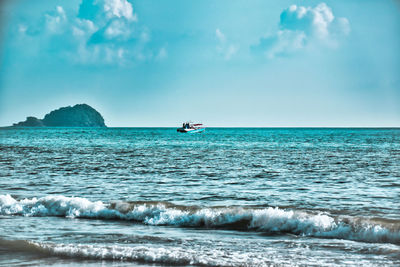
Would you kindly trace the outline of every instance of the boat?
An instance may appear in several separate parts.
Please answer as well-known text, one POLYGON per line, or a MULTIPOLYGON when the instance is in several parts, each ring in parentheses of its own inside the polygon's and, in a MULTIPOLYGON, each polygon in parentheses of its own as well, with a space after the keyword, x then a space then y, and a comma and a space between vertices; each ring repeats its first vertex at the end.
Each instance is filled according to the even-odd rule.
POLYGON ((184 122, 182 125, 182 127, 177 129, 177 132, 186 133, 198 133, 203 132, 205 131, 205 127, 201 123, 197 123, 195 124, 191 122, 184 122))

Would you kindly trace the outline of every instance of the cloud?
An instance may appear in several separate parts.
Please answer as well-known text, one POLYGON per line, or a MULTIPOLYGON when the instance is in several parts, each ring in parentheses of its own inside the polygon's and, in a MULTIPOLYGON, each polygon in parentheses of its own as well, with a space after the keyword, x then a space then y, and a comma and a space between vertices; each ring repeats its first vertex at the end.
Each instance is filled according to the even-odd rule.
POLYGON ((18 32, 23 33, 21 34, 25 34, 27 30, 28 29, 26 25, 22 24, 19 24, 18 27, 18 32))
POLYGON ((45 26, 47 30, 48 31, 57 34, 62 32, 67 22, 67 19, 66 14, 64 10, 61 6, 57 6, 55 11, 47 14, 45 14, 45 26))
POLYGON ((275 34, 260 38, 259 44, 253 47, 254 51, 262 52, 266 57, 271 58, 278 56, 282 56, 294 53, 313 45, 329 47, 337 47, 341 39, 350 33, 350 26, 349 21, 345 18, 335 18, 331 8, 324 3, 320 3, 315 7, 308 7, 293 5, 283 11, 280 16, 279 29, 275 34))
POLYGON ((158 60, 162 60, 167 57, 168 57, 168 53, 165 47, 162 47, 158 52, 157 56, 156 54, 156 59, 158 60))
POLYGON ((79 7, 78 16, 80 18, 86 19, 94 21, 104 20, 121 19, 125 19, 129 21, 137 21, 137 15, 134 13, 132 4, 127 0, 82 0, 82 1, 79 7))
MULTIPOLYGON (((123 64, 134 61, 140 61, 150 59, 160 59, 159 52, 161 48, 149 48, 144 45, 151 40, 147 27, 139 26, 137 16, 131 3, 127 0, 82 0, 79 6, 77 13, 68 13, 61 6, 57 6, 54 11, 44 14, 43 24, 37 29, 29 29, 27 25, 20 26, 19 31, 21 35, 29 35, 30 32, 34 33, 30 37, 41 43, 41 50, 45 52, 52 51, 65 58, 81 64, 123 64)), ((165 50, 162 54, 167 54, 165 50)))
POLYGON ((74 25, 72 25, 72 34, 77 38, 91 35, 98 30, 98 27, 90 20, 80 19, 76 19, 74 25))
POLYGON ((132 33, 131 29, 129 23, 128 25, 125 21, 117 20, 112 20, 107 26, 104 31, 104 34, 105 38, 110 39, 120 38, 125 39, 129 39, 132 33))
POLYGON ((226 60, 230 60, 233 55, 237 53, 238 49, 238 46, 228 42, 226 37, 222 32, 221 30, 217 28, 215 32, 215 35, 217 40, 217 44, 216 49, 219 55, 220 55, 226 60))
POLYGON ((217 28, 216 31, 216 36, 219 42, 222 43, 226 42, 226 38, 224 34, 220 31, 221 30, 217 28))
POLYGON ((131 4, 126 0, 105 0, 104 3, 104 11, 106 12, 106 16, 110 18, 116 17, 119 18, 125 18, 128 20, 132 21, 136 21, 137 19, 136 14, 133 13, 133 9, 131 4))

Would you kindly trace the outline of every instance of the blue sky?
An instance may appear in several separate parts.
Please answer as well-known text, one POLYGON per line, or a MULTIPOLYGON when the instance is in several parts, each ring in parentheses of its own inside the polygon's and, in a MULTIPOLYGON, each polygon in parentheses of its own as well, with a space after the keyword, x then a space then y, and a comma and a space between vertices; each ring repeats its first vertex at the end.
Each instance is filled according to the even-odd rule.
POLYGON ((212 126, 400 126, 400 1, 294 1, 176 0, 167 1, 153 0, 49 0, 37 1, 19 0, 2 3, 2 21, 0 91, 0 125, 10 125, 32 115, 40 118, 55 108, 86 102, 102 113, 108 126, 176 126, 185 120, 199 121, 212 126))

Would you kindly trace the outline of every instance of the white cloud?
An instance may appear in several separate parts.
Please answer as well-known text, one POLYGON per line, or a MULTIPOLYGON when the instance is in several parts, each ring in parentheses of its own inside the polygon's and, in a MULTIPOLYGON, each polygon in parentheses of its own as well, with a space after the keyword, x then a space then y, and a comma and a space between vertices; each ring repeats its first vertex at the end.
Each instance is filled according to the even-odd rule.
POLYGON ((282 54, 285 53, 292 53, 304 48, 306 43, 306 36, 304 32, 293 31, 287 30, 278 31, 278 32, 276 36, 276 40, 275 44, 271 46, 268 50, 266 50, 265 54, 268 58, 272 58, 276 55, 282 54))
POLYGON ((160 47, 152 47, 145 45, 150 42, 150 34, 147 28, 138 26, 137 16, 134 12, 132 5, 128 0, 82 0, 77 13, 72 13, 74 9, 64 10, 63 6, 58 6, 52 11, 44 14, 44 23, 36 29, 31 29, 24 25, 20 24, 18 30, 21 36, 25 36, 37 41, 40 45, 43 52, 48 48, 51 52, 80 64, 125 64, 137 60, 158 59, 167 55, 166 49, 160 50, 160 47))
POLYGON ((117 54, 118 57, 122 59, 124 56, 125 50, 123 48, 119 48, 117 54))
POLYGON ((63 30, 67 21, 67 17, 65 12, 63 8, 60 6, 56 6, 56 11, 48 14, 45 14, 45 22, 47 30, 52 33, 62 33, 63 30))
POLYGON ((89 20, 84 19, 80 19, 76 18, 75 21, 74 25, 72 25, 72 34, 78 38, 81 37, 89 36, 98 30, 97 26, 95 26, 93 22, 89 20))
POLYGON ((120 38, 128 39, 131 35, 131 32, 130 25, 127 25, 124 21, 118 20, 113 20, 105 29, 105 36, 107 39, 120 38))
POLYGON ((280 21, 279 25, 280 29, 277 33, 260 39, 259 45, 255 46, 255 50, 263 52, 267 57, 271 58, 277 56, 290 54, 300 50, 312 44, 316 44, 331 47, 336 47, 341 39, 350 33, 350 24, 346 18, 335 18, 331 8, 323 2, 314 7, 308 7, 293 5, 283 11, 280 16, 280 21))
POLYGON ((348 19, 344 18, 338 18, 338 22, 339 28, 343 33, 343 34, 347 35, 349 34, 351 30, 350 25, 348 19))
POLYGON ((57 6, 56 9, 58 14, 59 14, 64 18, 66 18, 66 15, 64 10, 61 6, 57 6))
POLYGON ((224 43, 226 40, 226 38, 225 35, 220 31, 221 30, 217 28, 216 31, 216 36, 219 42, 224 43))
POLYGON ((107 17, 111 18, 115 17, 120 18, 125 18, 128 20, 132 21, 136 21, 137 20, 137 16, 133 12, 133 8, 131 4, 126 0, 104 0, 104 4, 103 7, 107 17))
POLYGON ((157 60, 161 60, 167 57, 168 55, 167 51, 165 47, 162 47, 159 51, 156 57, 157 60))
MULTIPOLYGON (((80 6, 79 11, 78 20, 85 20, 93 23, 93 28, 97 28, 97 32, 92 32, 95 36, 95 42, 99 43, 103 42, 107 42, 111 40, 118 41, 124 41, 135 38, 134 26, 137 21, 137 17, 133 10, 131 3, 126 0, 84 0, 80 6)), ((90 31, 92 29, 86 29, 90 31)))
POLYGON ((217 40, 217 44, 216 49, 219 55, 220 55, 226 60, 230 60, 233 55, 237 53, 239 47, 229 42, 228 41, 226 37, 218 27, 215 32, 215 35, 217 40))
POLYGON ((25 34, 28 28, 27 26, 23 24, 19 24, 18 27, 18 31, 23 34, 25 34))
POLYGON ((141 32, 140 37, 140 41, 144 43, 149 42, 151 37, 150 36, 149 32, 146 30, 145 30, 141 32))

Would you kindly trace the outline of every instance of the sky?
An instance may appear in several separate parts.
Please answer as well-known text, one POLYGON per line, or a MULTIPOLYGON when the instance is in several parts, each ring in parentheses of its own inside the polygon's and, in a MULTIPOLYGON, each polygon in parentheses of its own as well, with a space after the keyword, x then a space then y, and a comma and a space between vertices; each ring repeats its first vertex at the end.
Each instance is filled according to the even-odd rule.
POLYGON ((400 1, 390 0, 279 1, 243 0, 58 0, 31 1, 27 0, 2 0, 0 6, 0 127, 24 120, 28 115, 43 118, 45 114, 59 107, 87 103, 99 111, 109 127, 124 127, 179 126, 183 121, 190 120, 214 127, 400 127, 400 1))

